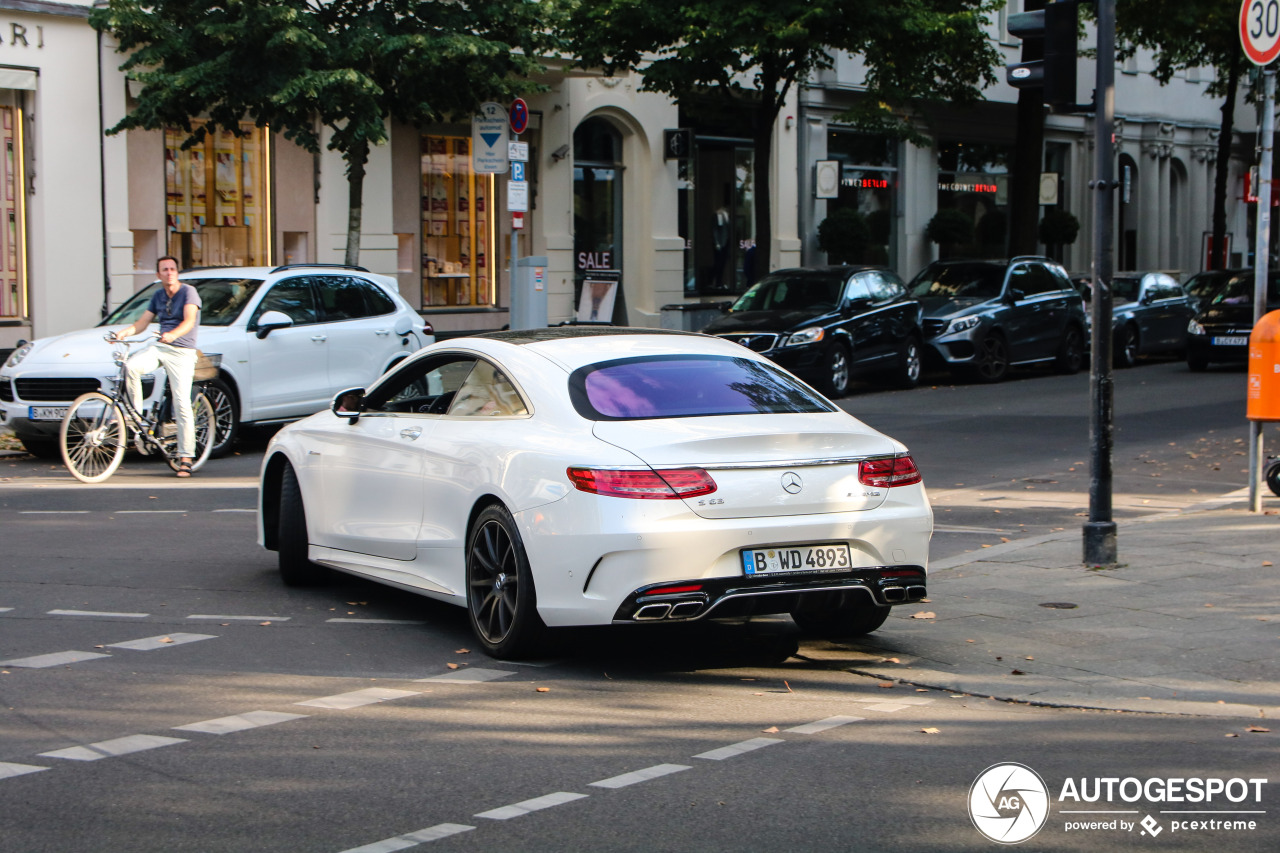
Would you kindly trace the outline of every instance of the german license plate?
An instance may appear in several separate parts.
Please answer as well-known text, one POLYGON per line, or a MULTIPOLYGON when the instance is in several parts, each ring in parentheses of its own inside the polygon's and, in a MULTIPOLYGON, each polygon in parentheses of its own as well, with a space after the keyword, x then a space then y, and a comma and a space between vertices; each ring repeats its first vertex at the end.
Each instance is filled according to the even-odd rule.
POLYGON ((1248 346, 1249 340, 1247 336, 1219 336, 1211 338, 1211 343, 1216 346, 1248 346))
POLYGON ((844 571, 852 568, 851 552, 848 544, 826 544, 822 545, 801 545, 784 548, 771 548, 740 551, 745 574, 752 575, 798 571, 819 572, 829 572, 844 571))
POLYGON ((51 407, 31 406, 29 409, 29 420, 36 421, 61 421, 67 413, 69 407, 64 406, 60 407, 51 407))

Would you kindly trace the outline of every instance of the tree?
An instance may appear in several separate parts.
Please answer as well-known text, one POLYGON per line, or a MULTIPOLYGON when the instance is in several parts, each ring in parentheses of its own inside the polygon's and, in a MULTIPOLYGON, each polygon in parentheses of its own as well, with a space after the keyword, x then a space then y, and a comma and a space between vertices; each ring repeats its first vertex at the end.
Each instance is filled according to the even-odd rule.
POLYGON ((1130 44, 1119 55, 1132 55, 1136 46, 1151 49, 1156 54, 1155 78, 1166 85, 1177 71, 1198 67, 1214 67, 1216 75, 1206 94, 1224 98, 1216 159, 1212 222, 1214 251, 1209 260, 1210 269, 1225 269, 1226 202, 1228 169, 1234 122, 1234 111, 1240 80, 1246 69, 1238 28, 1240 9, 1239 0, 1116 0, 1117 36, 1130 44))
POLYGON ((824 219, 818 226, 817 232, 819 248, 827 254, 829 262, 833 264, 847 264, 861 262, 864 254, 871 240, 871 231, 866 217, 852 207, 845 207, 837 210, 824 219))
POLYGON ((972 218, 961 210, 950 208, 944 208, 937 211, 927 224, 924 232, 926 239, 939 245, 941 257, 948 258, 961 246, 968 246, 973 243, 975 226, 972 218))
POLYGON ((666 93, 678 99, 711 92, 751 115, 754 152, 756 263, 757 277, 768 272, 771 243, 771 161, 774 124, 789 92, 819 70, 833 66, 832 54, 843 50, 860 57, 866 65, 866 94, 848 118, 865 127, 914 134, 903 109, 927 98, 966 102, 978 98, 978 84, 994 82, 991 69, 998 59, 983 30, 987 13, 1001 5, 987 0, 844 0, 739 0, 571 0, 565 31, 567 47, 579 66, 601 68, 607 73, 631 69, 643 73, 642 90, 666 93))
POLYGON ((183 145, 195 145, 216 128, 240 134, 242 120, 274 129, 311 152, 320 151, 321 126, 329 131, 327 147, 340 153, 346 163, 349 208, 346 263, 358 263, 365 168, 371 148, 386 141, 386 118, 417 126, 470 116, 484 100, 503 100, 536 87, 528 78, 543 68, 535 59, 545 46, 547 6, 515 0, 483 2, 428 2, 424 0, 112 0, 91 12, 90 24, 118 40, 118 51, 128 55, 120 69, 144 85, 133 110, 107 132, 178 127, 189 134, 183 145), (203 116, 208 121, 193 128, 192 119, 203 116))

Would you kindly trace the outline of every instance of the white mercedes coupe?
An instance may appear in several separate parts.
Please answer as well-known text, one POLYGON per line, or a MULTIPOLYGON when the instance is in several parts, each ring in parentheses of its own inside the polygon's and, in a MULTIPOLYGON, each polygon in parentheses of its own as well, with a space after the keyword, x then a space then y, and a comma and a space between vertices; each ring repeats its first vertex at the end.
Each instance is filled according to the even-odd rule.
POLYGON ((371 388, 340 392, 328 410, 285 427, 270 441, 261 470, 258 543, 276 552, 285 584, 316 584, 334 569, 466 607, 479 644, 495 658, 515 658, 535 653, 548 627, 667 622, 787 612, 804 631, 830 636, 854 636, 878 629, 892 606, 924 598, 932 513, 918 469, 904 445, 868 427, 762 356, 728 341, 698 334, 612 327, 564 327, 486 334, 429 345, 383 375, 371 388))

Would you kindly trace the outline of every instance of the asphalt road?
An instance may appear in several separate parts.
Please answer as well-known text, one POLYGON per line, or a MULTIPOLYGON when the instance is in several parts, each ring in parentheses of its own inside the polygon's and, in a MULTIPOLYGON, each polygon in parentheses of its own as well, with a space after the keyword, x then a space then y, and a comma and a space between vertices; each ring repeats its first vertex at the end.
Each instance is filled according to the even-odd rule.
MULTIPOLYGON (((663 629, 568 632, 554 657, 529 666, 492 661, 475 651, 461 610, 349 578, 315 590, 286 589, 274 575, 274 556, 254 545, 255 476, 265 437, 259 433, 186 483, 162 465, 132 456, 105 486, 74 485, 56 465, 18 457, 0 458, 0 639, 0 742, 0 851, 391 851, 425 844, 440 850, 987 850, 996 846, 977 831, 966 806, 974 778, 994 763, 1019 762, 1036 770, 1050 788, 1044 827, 1026 847, 1047 850, 1150 849, 1276 850, 1280 831, 1266 784, 1262 801, 1112 805, 1124 814, 1079 815, 1101 806, 1060 797, 1066 779, 1267 778, 1278 764, 1272 734, 1250 732, 1238 721, 1029 707, 868 679, 850 673, 823 644, 799 638, 786 618, 663 629), (1253 820, 1253 829, 1175 829, 1174 820, 1253 820)), ((1088 482, 1088 378, 1032 374, 997 387, 932 385, 908 393, 867 391, 841 401, 856 416, 908 443, 920 462, 937 512, 936 557, 1081 523, 1088 482)), ((1117 373, 1116 511, 1119 519, 1185 505, 1243 487, 1243 373, 1224 370, 1193 376, 1175 362, 1117 373)), ((988 826, 1011 826, 1008 805, 988 826)))

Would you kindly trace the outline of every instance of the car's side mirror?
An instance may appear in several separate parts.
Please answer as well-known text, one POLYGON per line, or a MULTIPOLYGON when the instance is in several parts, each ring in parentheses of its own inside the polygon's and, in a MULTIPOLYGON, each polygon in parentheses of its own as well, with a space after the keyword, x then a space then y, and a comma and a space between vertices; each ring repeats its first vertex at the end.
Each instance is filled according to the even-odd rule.
POLYGON ((271 310, 264 313, 259 317, 256 323, 256 334, 259 339, 265 339, 271 331, 292 326, 294 321, 286 314, 280 311, 271 310))
POLYGON ((1146 291, 1141 296, 1139 302, 1142 305, 1148 305, 1155 301, 1153 291, 1146 291))
POLYGON ((365 409, 364 402, 365 388, 352 388, 340 392, 333 398, 331 409, 336 417, 347 418, 351 424, 355 423, 365 409))

